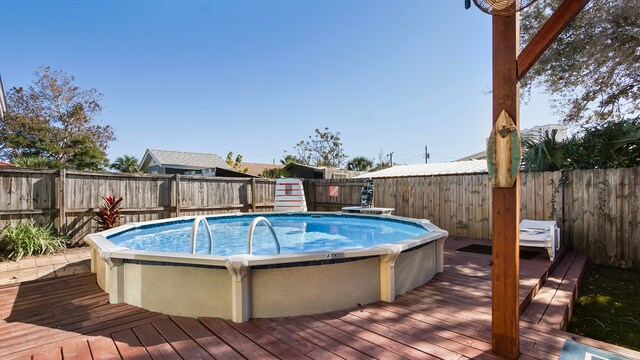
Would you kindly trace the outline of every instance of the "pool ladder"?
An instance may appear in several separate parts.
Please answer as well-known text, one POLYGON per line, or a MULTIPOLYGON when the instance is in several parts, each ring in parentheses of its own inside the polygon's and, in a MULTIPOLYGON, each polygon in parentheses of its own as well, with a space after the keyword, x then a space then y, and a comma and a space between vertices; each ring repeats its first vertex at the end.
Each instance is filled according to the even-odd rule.
POLYGON ((196 254, 196 238, 198 231, 199 226, 201 222, 204 222, 205 231, 208 236, 209 242, 208 250, 211 255, 213 252, 213 239, 209 225, 205 216, 197 216, 194 220, 192 227, 192 233, 191 237, 190 248, 191 254, 196 254))
MULTIPOLYGON (((191 255, 196 253, 196 239, 200 223, 204 222, 205 231, 209 240, 209 244, 208 248, 209 254, 213 254, 213 239, 209 225, 205 216, 197 216, 194 220, 192 227, 192 232, 190 246, 191 255)), ((259 216, 252 221, 249 228, 247 242, 247 254, 252 254, 252 242, 255 228, 260 222, 264 222, 273 236, 275 246, 276 250, 276 254, 280 254, 280 245, 276 234, 270 222, 265 217, 259 216)))
POLYGON ((247 254, 252 254, 252 244, 253 236, 255 228, 260 222, 264 222, 270 231, 273 236, 275 244, 276 250, 276 254, 280 254, 280 246, 279 241, 275 232, 270 222, 264 217, 258 216, 251 222, 248 233, 247 244, 247 254))

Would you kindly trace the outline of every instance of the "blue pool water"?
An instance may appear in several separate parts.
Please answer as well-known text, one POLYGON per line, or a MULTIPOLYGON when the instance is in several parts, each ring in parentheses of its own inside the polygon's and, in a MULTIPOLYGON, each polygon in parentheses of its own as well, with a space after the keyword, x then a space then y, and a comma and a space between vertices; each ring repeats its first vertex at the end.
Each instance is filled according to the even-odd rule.
MULTIPOLYGON (((282 253, 291 253, 369 248, 380 244, 396 242, 427 234, 428 230, 421 226, 412 222, 381 218, 368 218, 344 215, 275 214, 265 216, 272 225, 280 243, 282 253)), ((117 245, 136 250, 185 253, 189 253, 191 235, 193 220, 188 220, 141 227, 109 236, 108 240, 117 245)), ((249 226, 255 215, 230 216, 210 218, 208 220, 213 238, 213 255, 246 254, 247 237, 249 226)), ((275 254, 275 247, 271 233, 264 224, 259 224, 254 231, 253 254, 260 255, 275 254)), ((200 226, 197 238, 197 253, 203 254, 208 253, 208 240, 204 226, 200 226)))

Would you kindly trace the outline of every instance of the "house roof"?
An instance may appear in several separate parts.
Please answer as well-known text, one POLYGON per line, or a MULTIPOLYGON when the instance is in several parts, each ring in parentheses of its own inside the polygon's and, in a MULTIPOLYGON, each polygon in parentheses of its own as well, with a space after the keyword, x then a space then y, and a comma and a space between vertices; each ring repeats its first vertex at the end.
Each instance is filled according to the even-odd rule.
POLYGON ((230 170, 234 170, 225 161, 225 160, 216 154, 174 151, 153 149, 147 149, 141 161, 142 167, 148 167, 151 159, 153 159, 160 165, 165 167, 172 166, 176 166, 182 168, 196 169, 211 168, 220 168, 230 170))
POLYGON ((471 160, 467 161, 458 161, 439 163, 400 165, 378 171, 366 173, 358 176, 355 178, 374 178, 397 177, 420 176, 445 175, 468 174, 481 174, 488 173, 487 166, 487 162, 482 160, 471 160))
POLYGON ((246 162, 242 162, 241 167, 242 169, 247 168, 248 170, 248 174, 252 175, 257 176, 261 175, 264 170, 277 168, 278 169, 284 168, 284 165, 276 164, 253 163, 246 162))
POLYGON ((14 167, 17 165, 9 163, 0 161, 0 166, 13 167, 14 167))

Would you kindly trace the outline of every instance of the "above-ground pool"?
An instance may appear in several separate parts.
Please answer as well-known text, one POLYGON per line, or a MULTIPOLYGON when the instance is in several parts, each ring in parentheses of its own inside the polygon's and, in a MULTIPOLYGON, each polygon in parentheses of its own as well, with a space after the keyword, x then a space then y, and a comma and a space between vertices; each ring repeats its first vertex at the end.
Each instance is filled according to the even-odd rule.
POLYGON ((228 214, 204 217, 186 217, 130 224, 87 236, 87 241, 92 247, 92 271, 96 273, 99 286, 109 293, 110 303, 126 303, 167 314, 197 317, 214 316, 241 322, 253 317, 275 317, 319 313, 350 308, 380 300, 393 301, 396 296, 423 284, 443 269, 443 244, 448 234, 427 221, 385 215, 381 216, 307 212, 299 213, 228 214))

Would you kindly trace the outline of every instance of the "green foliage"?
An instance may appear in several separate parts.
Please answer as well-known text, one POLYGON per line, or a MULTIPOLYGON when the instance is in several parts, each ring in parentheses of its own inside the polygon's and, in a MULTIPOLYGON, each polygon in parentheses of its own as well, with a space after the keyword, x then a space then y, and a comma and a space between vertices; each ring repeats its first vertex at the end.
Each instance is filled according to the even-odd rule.
POLYGON ((357 156, 348 161, 346 166, 347 170, 360 171, 367 171, 371 169, 373 165, 373 160, 370 159, 363 156, 357 156))
MULTIPOLYGON (((610 0, 593 0, 588 2, 585 8, 560 35, 521 82, 525 91, 533 84, 544 86, 547 92, 555 97, 554 106, 564 117, 565 123, 595 123, 638 116, 640 109, 640 6, 640 1, 610 0)), ((541 0, 524 10, 521 19, 522 46, 526 45, 561 2, 561 0, 541 0)))
POLYGON ((343 164, 347 157, 343 152, 341 140, 339 132, 333 133, 326 126, 322 132, 320 129, 315 129, 315 134, 309 136, 307 140, 302 140, 294 146, 297 154, 296 158, 301 161, 300 164, 319 166, 328 166, 339 167, 343 164))
POLYGON ((555 132, 545 134, 541 141, 523 140, 523 162, 527 171, 554 171, 566 169, 589 169, 622 168, 640 166, 640 117, 632 120, 610 121, 600 124, 583 127, 580 133, 560 143, 555 140, 555 132))
POLYGON ((613 268, 588 264, 580 289, 580 294, 576 300, 572 318, 568 328, 569 332, 640 351, 640 298, 640 294, 637 290, 637 285, 640 281, 640 271, 613 268))
POLYGON ((99 230, 107 230, 115 227, 120 224, 121 212, 121 205, 123 198, 121 197, 117 199, 111 195, 107 197, 102 197, 103 201, 103 205, 100 206, 98 214, 93 218, 98 224, 99 230))
POLYGON ((18 260, 23 257, 41 254, 49 254, 66 248, 65 238, 57 237, 52 230, 52 225, 45 227, 41 226, 31 220, 25 223, 20 223, 13 227, 9 227, 3 230, 1 234, 1 238, 5 248, 9 253, 7 257, 13 260, 18 260))
POLYGON ((302 164, 304 163, 303 160, 293 155, 287 154, 286 155, 286 151, 283 152, 285 152, 285 156, 280 161, 281 164, 283 165, 287 165, 290 163, 295 163, 302 164))
POLYGON ((226 163, 231 166, 234 170, 238 172, 245 173, 245 175, 248 171, 247 167, 242 168, 242 162, 243 156, 239 153, 236 157, 234 161, 233 156, 233 152, 229 151, 226 158, 226 163))
POLYGON ((523 153, 523 163, 527 171, 533 172, 550 171, 557 171, 563 168, 566 162, 565 148, 563 143, 556 141, 557 130, 553 129, 550 135, 547 130, 541 140, 537 142, 532 139, 522 139, 522 147, 525 149, 523 153))
POLYGON ((102 169, 109 164, 105 153, 109 143, 114 140, 113 129, 109 126, 96 125, 96 119, 102 109, 100 102, 102 96, 94 89, 80 89, 74 83, 75 79, 62 71, 41 66, 35 73, 36 78, 32 85, 27 88, 17 87, 10 90, 6 96, 7 114, 0 124, 0 157, 10 159, 22 157, 41 157, 63 165, 68 168, 98 170, 102 169))
POLYGON ((18 167, 35 168, 58 169, 63 168, 64 164, 48 158, 36 156, 21 156, 12 159, 11 162, 18 167))
POLYGON ((597 124, 583 128, 581 136, 574 136, 566 142, 566 152, 571 162, 572 167, 580 169, 607 168, 622 168, 640 166, 640 117, 635 119, 616 122, 607 122, 603 124, 597 124))
POLYGON ((275 179, 276 178, 286 178, 291 177, 291 175, 286 169, 282 168, 271 168, 273 169, 268 169, 264 170, 261 174, 262 177, 275 179))
POLYGON ((124 173, 135 173, 139 172, 139 163, 138 159, 134 156, 124 155, 117 158, 110 166, 111 169, 124 173))

